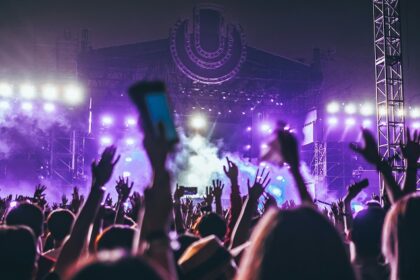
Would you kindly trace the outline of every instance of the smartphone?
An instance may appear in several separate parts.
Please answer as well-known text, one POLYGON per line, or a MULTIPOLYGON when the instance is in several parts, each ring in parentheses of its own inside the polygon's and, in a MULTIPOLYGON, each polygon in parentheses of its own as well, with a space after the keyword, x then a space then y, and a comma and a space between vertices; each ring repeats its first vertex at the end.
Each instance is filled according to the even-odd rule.
POLYGON ((143 128, 152 135, 157 138, 161 137, 161 131, 160 126, 163 126, 163 131, 166 141, 170 144, 176 144, 179 140, 178 135, 172 116, 170 103, 166 91, 165 86, 163 82, 141 82, 136 84, 129 89, 129 94, 131 98, 136 105, 139 111, 140 111, 143 128))
POLYGON ((184 194, 187 195, 196 195, 198 192, 198 187, 192 187, 180 186, 180 189, 184 190, 184 194))

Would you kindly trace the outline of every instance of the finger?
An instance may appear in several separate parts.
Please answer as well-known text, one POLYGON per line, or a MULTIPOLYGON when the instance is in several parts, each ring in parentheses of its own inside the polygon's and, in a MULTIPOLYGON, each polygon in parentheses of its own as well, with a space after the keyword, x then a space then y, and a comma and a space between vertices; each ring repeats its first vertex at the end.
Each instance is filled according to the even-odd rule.
POLYGON ((406 130, 407 143, 410 142, 411 142, 411 136, 409 127, 407 127, 406 130))
POLYGON ((354 143, 350 143, 349 148, 355 152, 360 154, 362 153, 362 149, 356 144, 354 143))
MULTIPOLYGON (((266 172, 266 167, 264 167, 260 175, 260 178, 262 179, 264 176, 265 170, 266 172)), ((261 180, 260 180, 260 181, 261 181, 261 180)))
POLYGON ((228 170, 227 172, 226 166, 223 166, 223 169, 226 175, 228 174, 228 170))
POLYGON ((267 172, 267 173, 262 183, 264 186, 264 182, 265 183, 267 179, 270 174, 270 172, 267 172))
POLYGON ((257 183, 258 176, 259 172, 259 168, 258 167, 256 174, 254 182, 254 184, 257 183))
POLYGON ((121 155, 118 155, 118 156, 114 162, 113 161, 112 166, 115 166, 117 164, 121 157, 121 155))
POLYGON ((250 182, 250 181, 248 177, 247 182, 248 190, 250 190, 251 189, 250 182))

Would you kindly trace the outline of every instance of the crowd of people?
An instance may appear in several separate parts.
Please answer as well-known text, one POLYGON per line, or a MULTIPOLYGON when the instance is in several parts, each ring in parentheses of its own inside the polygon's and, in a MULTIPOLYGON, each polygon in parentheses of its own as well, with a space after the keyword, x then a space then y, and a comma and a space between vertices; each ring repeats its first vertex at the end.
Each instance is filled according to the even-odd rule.
POLYGON ((405 182, 395 182, 389 160, 380 156, 375 139, 368 130, 362 130, 364 146, 350 146, 379 171, 384 179, 385 189, 383 194, 367 202, 363 210, 353 214, 350 202, 367 186, 363 182, 349 186, 345 196, 332 204, 330 212, 319 209, 309 193, 300 169, 299 146, 293 132, 280 128, 276 133, 280 153, 294 180, 300 202, 289 201, 281 206, 265 190, 270 182, 270 173, 268 169, 257 170, 255 177, 248 180, 248 193, 241 193, 238 179, 241 175, 235 162, 228 158, 224 167, 225 180, 215 180, 202 200, 192 199, 185 195, 185 189, 173 184, 174 176, 166 166, 166 159, 173 152, 163 138, 157 138, 145 132, 144 145, 153 170, 153 180, 143 194, 133 191, 133 182, 121 177, 115 186, 119 199, 115 202, 104 193, 119 159, 116 148, 112 145, 104 150, 100 159, 92 164, 92 184, 85 198, 75 187, 70 201, 63 195, 61 203, 49 204, 45 196, 45 186, 37 185, 33 196, 29 197, 11 195, 0 199, 0 279, 70 279, 74 280, 95 279, 200 279, 204 280, 243 279, 280 279, 365 280, 388 279, 395 280, 420 279, 420 198, 416 193, 418 162, 420 155, 420 133, 407 131, 407 142, 399 147, 406 161, 405 182), (222 204, 222 193, 230 193, 229 208, 222 204), (264 201, 263 210, 259 206, 259 201, 264 201))

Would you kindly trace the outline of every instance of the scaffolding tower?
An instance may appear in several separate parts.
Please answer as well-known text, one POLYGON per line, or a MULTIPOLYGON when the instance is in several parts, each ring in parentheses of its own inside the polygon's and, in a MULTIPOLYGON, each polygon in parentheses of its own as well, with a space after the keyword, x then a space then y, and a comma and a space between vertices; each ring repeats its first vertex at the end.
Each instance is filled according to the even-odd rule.
MULTIPOLYGON (((401 141, 405 144, 405 125, 403 79, 402 57, 400 4, 400 0, 373 0, 374 32, 375 67, 376 96, 378 147, 380 155, 385 159, 389 159, 395 178, 400 184, 404 176, 405 164, 398 148, 401 141)), ((380 178, 381 191, 383 191, 383 180, 380 178)))

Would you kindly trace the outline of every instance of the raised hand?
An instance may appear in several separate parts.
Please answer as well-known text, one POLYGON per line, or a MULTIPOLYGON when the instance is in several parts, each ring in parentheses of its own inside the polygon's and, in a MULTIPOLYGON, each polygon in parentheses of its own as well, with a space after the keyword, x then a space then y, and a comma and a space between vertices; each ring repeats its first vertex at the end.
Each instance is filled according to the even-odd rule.
POLYGON ((110 193, 108 193, 105 199, 105 206, 112 207, 113 205, 113 201, 111 196, 110 193))
POLYGON ((134 184, 134 182, 129 183, 129 179, 127 178, 120 177, 118 181, 115 183, 117 183, 115 188, 117 193, 118 193, 118 197, 120 201, 126 201, 129 197, 129 196, 134 184))
POLYGON ((260 175, 259 173, 259 169, 257 169, 257 172, 254 181, 253 185, 251 186, 249 178, 247 181, 248 189, 248 194, 250 198, 254 200, 258 200, 262 194, 263 194, 265 189, 269 184, 271 181, 270 177, 269 179, 270 172, 268 170, 265 174, 266 169, 264 168, 261 173, 260 175))
POLYGON ((41 199, 45 198, 45 193, 44 193, 47 188, 45 185, 38 184, 35 188, 35 189, 33 197, 36 199, 41 199))
POLYGON ((116 146, 108 146, 104 151, 99 162, 98 163, 95 161, 92 163, 93 187, 98 188, 103 187, 110 179, 115 166, 121 157, 119 156, 114 160, 116 153, 116 146))
POLYGON ((65 208, 67 207, 68 199, 64 193, 61 198, 61 202, 60 206, 61 208, 65 208))
POLYGON ((344 201, 350 201, 354 199, 363 189, 369 186, 369 181, 366 179, 356 183, 349 186, 346 194, 344 198, 344 201))
POLYGON ((284 162, 288 164, 291 168, 295 169, 299 167, 300 160, 298 142, 296 138, 289 130, 281 129, 278 132, 278 139, 280 148, 280 152, 284 162))
POLYGON ((218 180, 212 180, 212 192, 213 196, 217 199, 220 199, 222 195, 223 191, 225 185, 224 184, 223 185, 221 180, 217 179, 218 180))
POLYGON ((350 148, 357 153, 363 156, 365 160, 372 164, 377 165, 382 161, 381 157, 379 153, 378 154, 378 149, 376 141, 374 137, 370 131, 366 129, 362 129, 362 136, 364 140, 364 147, 360 147, 355 144, 354 143, 350 144, 350 148))
POLYGON ((237 184, 238 180, 238 175, 239 173, 237 165, 230 160, 229 157, 226 157, 227 163, 227 167, 223 165, 223 169, 226 175, 230 180, 232 182, 236 184, 237 184))
POLYGON ((79 190, 77 186, 76 185, 73 189, 72 197, 72 201, 70 202, 70 206, 71 210, 75 213, 77 213, 80 207, 84 200, 84 196, 79 194, 79 190))
POLYGON ((407 126, 406 134, 407 142, 406 146, 402 143, 400 143, 400 147, 403 157, 410 163, 414 163, 416 166, 420 156, 420 134, 417 130, 415 131, 414 132, 413 137, 411 137, 410 130, 407 126))
POLYGON ((269 209, 273 207, 277 208, 278 206, 276 199, 275 200, 274 196, 267 192, 265 192, 264 195, 265 199, 264 204, 264 212, 265 212, 269 209))
POLYGON ((211 206, 213 202, 214 198, 213 191, 211 187, 206 187, 206 192, 204 196, 203 195, 204 202, 206 205, 207 206, 211 206))
POLYGON ((178 184, 177 182, 174 194, 174 198, 175 202, 180 203, 180 199, 185 195, 185 191, 183 187, 182 189, 178 184))

